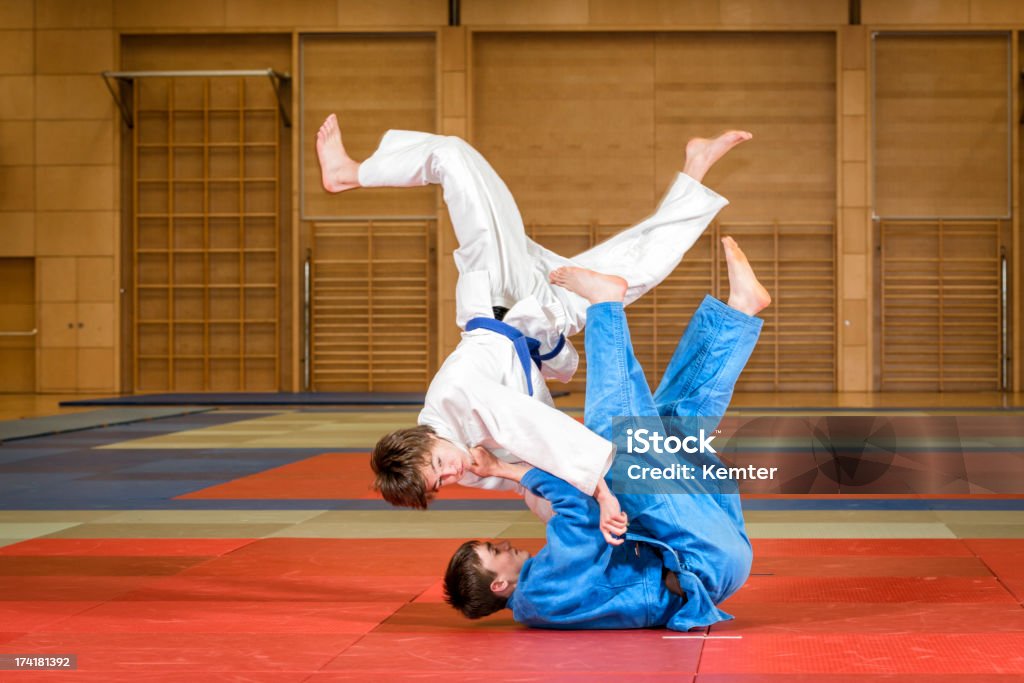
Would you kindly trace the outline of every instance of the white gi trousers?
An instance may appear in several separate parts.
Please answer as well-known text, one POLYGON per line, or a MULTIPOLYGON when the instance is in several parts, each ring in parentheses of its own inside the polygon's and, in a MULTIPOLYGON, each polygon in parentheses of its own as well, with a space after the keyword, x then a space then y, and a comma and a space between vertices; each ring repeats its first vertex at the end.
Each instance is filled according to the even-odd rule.
MULTIPOLYGON (((487 161, 471 146, 460 138, 393 129, 385 134, 376 152, 359 166, 359 183, 365 187, 409 187, 440 183, 459 245, 453 256, 460 274, 486 274, 489 304, 510 308, 530 296, 554 316, 560 333, 570 337, 585 326, 588 302, 576 294, 548 283, 548 274, 559 266, 574 265, 625 278, 628 284, 624 305, 630 304, 667 277, 721 209, 729 203, 726 199, 681 172, 653 215, 584 252, 569 258, 553 253, 527 237, 519 210, 508 188, 487 161)), ((459 310, 458 323, 462 328, 468 320, 459 310)), ((482 277, 473 282, 473 290, 479 292, 482 277)))
MULTIPOLYGON (((633 302, 669 275, 727 200, 684 174, 679 174, 654 215, 581 254, 565 259, 527 238, 520 213, 508 188, 489 164, 475 149, 461 139, 418 132, 392 130, 385 134, 376 152, 359 166, 359 183, 365 187, 407 187, 441 184, 459 246, 453 255, 460 274, 457 290, 457 322, 462 329, 472 317, 492 317, 492 304, 510 308, 503 321, 541 342, 541 353, 585 327, 588 301, 547 281, 550 270, 566 265, 575 265, 623 277, 629 285, 624 303, 633 302)), ((533 397, 528 395, 526 377, 510 340, 480 328, 466 333, 432 380, 417 422, 431 426, 440 437, 464 448, 481 445, 508 462, 525 462, 558 476, 589 495, 609 469, 615 454, 615 446, 554 407, 543 378, 570 380, 578 364, 578 353, 567 340, 563 351, 539 370, 531 363, 533 397)), ((483 488, 524 490, 509 481, 466 474, 459 484, 483 488)), ((550 504, 529 494, 526 502, 543 520, 551 516, 550 504)))

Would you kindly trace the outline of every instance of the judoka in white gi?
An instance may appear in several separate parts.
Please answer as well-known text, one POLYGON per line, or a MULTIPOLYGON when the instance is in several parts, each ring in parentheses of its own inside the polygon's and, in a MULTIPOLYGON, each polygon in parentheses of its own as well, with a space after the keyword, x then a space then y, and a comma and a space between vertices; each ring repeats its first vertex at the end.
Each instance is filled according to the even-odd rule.
POLYGON ((516 488, 542 520, 550 517, 550 505, 506 479, 477 477, 469 471, 472 447, 483 447, 508 462, 526 462, 557 476, 598 500, 606 540, 612 538, 605 523, 619 514, 618 503, 603 481, 614 455, 614 446, 555 408, 544 378, 570 380, 578 364, 578 354, 567 339, 585 326, 588 301, 550 281, 551 272, 563 266, 580 267, 624 278, 628 286, 624 304, 630 304, 669 275, 727 200, 701 184, 706 171, 732 147, 752 137, 748 132, 730 131, 714 139, 694 138, 687 143, 685 165, 653 215, 572 259, 554 253, 529 239, 512 195, 495 171, 477 151, 461 139, 411 131, 387 131, 375 153, 360 164, 346 154, 336 116, 330 115, 318 131, 317 148, 325 190, 339 192, 362 187, 410 187, 440 183, 460 248, 453 253, 460 275, 456 290, 457 322, 464 331, 461 342, 444 363, 429 386, 417 427, 388 434, 377 443, 371 462, 383 497, 395 505, 424 508, 440 486, 452 483, 491 489, 516 488), (494 306, 507 309, 499 322, 494 306))

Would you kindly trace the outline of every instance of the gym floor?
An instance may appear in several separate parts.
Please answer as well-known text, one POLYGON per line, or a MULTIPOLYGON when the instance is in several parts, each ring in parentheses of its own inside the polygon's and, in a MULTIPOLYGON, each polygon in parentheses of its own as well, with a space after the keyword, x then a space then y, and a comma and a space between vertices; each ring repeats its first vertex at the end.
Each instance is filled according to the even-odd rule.
POLYGON ((466 538, 507 537, 534 551, 543 544, 544 528, 517 499, 456 487, 445 488, 431 512, 393 510, 371 493, 367 452, 380 433, 415 422, 413 409, 354 408, 225 409, 12 441, 0 445, 0 653, 77 656, 78 672, 33 672, 31 679, 117 681, 540 680, 788 681, 1007 681, 1024 679, 1024 496, 922 500, 885 497, 813 504, 793 498, 758 498, 744 502, 756 559, 750 581, 722 607, 737 618, 701 632, 639 631, 565 632, 531 630, 515 625, 508 611, 477 622, 466 621, 442 602, 441 575, 452 551, 466 538))

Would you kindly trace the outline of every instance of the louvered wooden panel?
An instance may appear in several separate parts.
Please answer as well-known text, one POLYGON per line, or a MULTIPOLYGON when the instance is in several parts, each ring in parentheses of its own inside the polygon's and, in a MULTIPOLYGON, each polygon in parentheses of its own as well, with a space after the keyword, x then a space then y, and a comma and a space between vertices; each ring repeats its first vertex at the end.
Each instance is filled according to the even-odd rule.
MULTIPOLYGON (((727 223, 716 226, 716 236, 729 235, 734 237, 746 254, 759 278, 772 295, 772 305, 760 314, 765 321, 760 340, 736 388, 749 391, 834 391, 836 379, 836 318, 835 237, 833 224, 788 222, 752 223, 727 223)), ((717 248, 718 277, 717 290, 720 299, 728 298, 727 268, 721 250, 717 248)))
POLYGON ((276 391, 280 368, 280 171, 281 121, 273 90, 265 78, 139 78, 134 89, 133 169, 134 377, 135 391, 276 391))
POLYGON ((434 313, 431 293, 435 278, 432 242, 436 229, 433 221, 355 221, 312 224, 311 321, 311 389, 315 391, 424 391, 434 373, 432 346, 434 313))
POLYGON ((882 221, 880 225, 881 327, 881 389, 900 391, 968 391, 999 390, 1001 385, 1001 304, 1000 263, 1001 234, 1006 229, 1003 221, 937 221, 882 221))

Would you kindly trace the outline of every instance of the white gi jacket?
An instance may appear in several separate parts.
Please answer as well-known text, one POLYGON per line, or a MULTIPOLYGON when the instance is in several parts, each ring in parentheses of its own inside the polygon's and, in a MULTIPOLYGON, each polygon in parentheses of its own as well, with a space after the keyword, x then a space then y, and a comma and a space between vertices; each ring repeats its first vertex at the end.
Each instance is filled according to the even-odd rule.
MULTIPOLYGON (((529 396, 524 370, 511 340, 494 332, 480 329, 462 333, 462 340, 445 361, 430 384, 418 422, 431 427, 441 437, 460 447, 483 446, 506 462, 525 462, 560 477, 584 493, 592 494, 610 467, 616 450, 613 445, 555 407, 541 371, 531 362, 533 397, 529 396)), ((478 271, 460 276, 456 294, 460 328, 473 317, 493 317, 486 272, 478 271)), ((528 335, 540 339, 544 347, 554 346, 546 336, 558 336, 547 311, 532 296, 513 305, 503 320, 528 335)), ((526 495, 527 504, 544 520, 551 516, 549 503, 528 493, 514 482, 496 477, 482 478, 467 472, 458 484, 480 488, 514 490, 526 495)), ((561 353, 544 366, 546 374, 567 381, 575 371, 579 356, 567 341, 561 353)))

